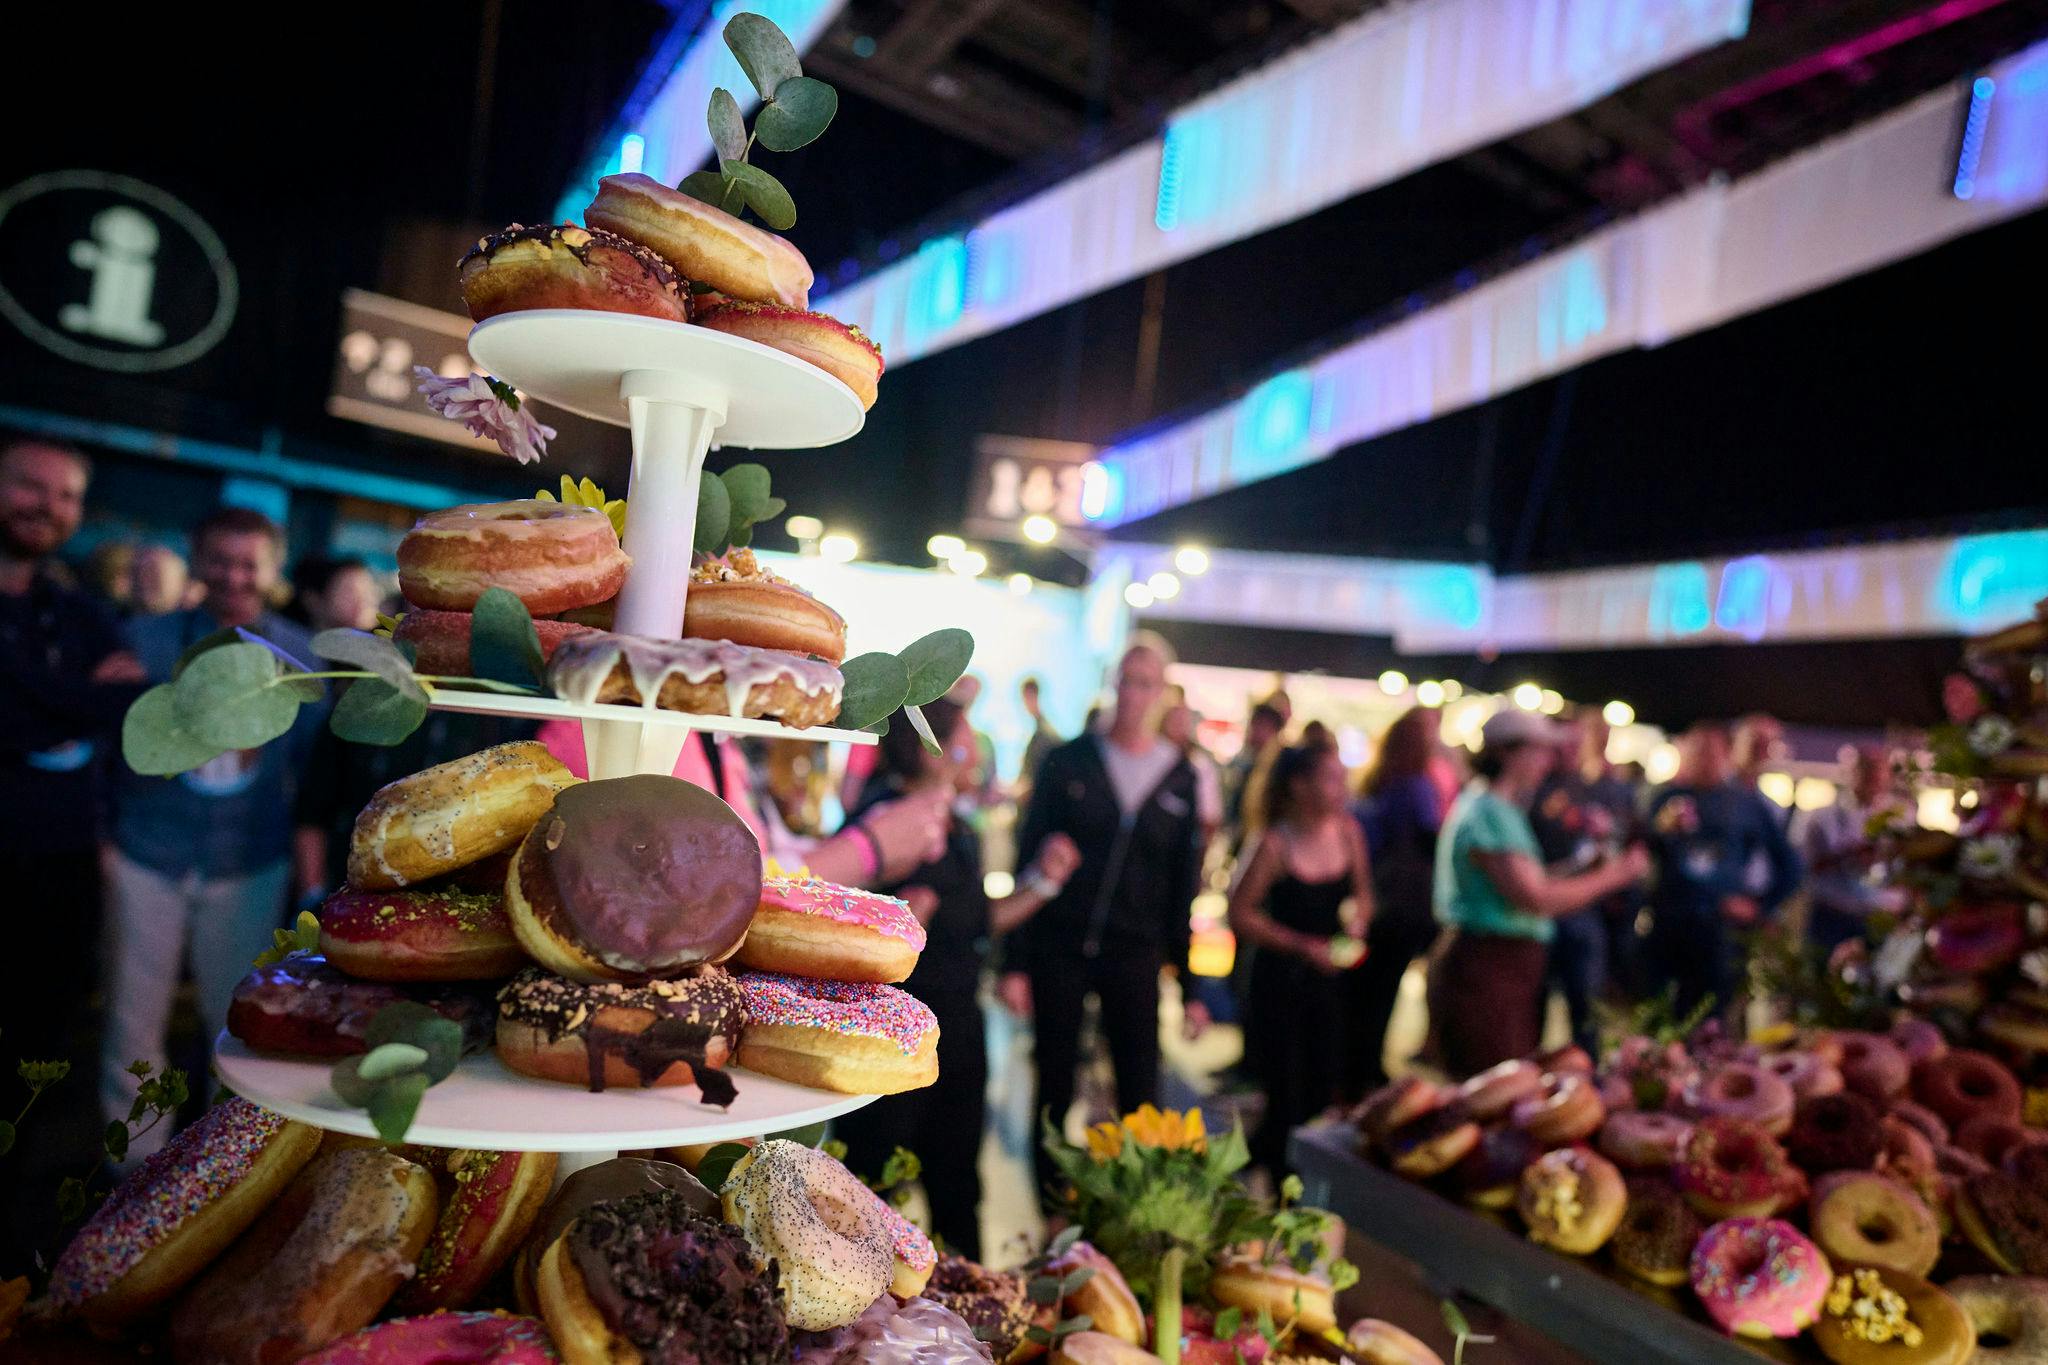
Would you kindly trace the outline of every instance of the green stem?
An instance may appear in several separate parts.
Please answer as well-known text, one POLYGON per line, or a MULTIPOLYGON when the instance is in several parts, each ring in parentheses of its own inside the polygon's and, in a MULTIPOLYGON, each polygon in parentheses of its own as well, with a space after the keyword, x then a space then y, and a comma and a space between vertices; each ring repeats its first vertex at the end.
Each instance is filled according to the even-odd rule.
POLYGON ((1186 1257, 1185 1249, 1175 1246, 1162 1256, 1156 1279, 1154 1296, 1155 1338, 1154 1352, 1164 1365, 1179 1365, 1182 1321, 1182 1278, 1186 1257))

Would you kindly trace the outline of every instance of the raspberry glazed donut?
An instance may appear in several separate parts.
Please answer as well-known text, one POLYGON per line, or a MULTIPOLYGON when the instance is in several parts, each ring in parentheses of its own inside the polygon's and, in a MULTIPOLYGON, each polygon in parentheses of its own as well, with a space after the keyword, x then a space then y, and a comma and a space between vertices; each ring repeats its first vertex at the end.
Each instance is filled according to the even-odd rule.
POLYGON ((692 1213, 715 1220, 723 1218, 720 1199, 684 1168, 672 1162, 620 1156, 570 1173, 547 1199, 514 1260, 512 1274, 514 1294, 521 1311, 536 1316, 540 1310, 532 1279, 541 1257, 587 1209, 596 1204, 666 1189, 678 1192, 692 1213))
POLYGON ((972 1328, 956 1312, 930 1298, 883 1294, 850 1324, 822 1332, 792 1331, 792 1365, 842 1365, 846 1362, 900 1361, 910 1365, 991 1365, 990 1347, 975 1337, 972 1328))
POLYGON ((1394 1080, 1364 1098, 1353 1110, 1350 1119, 1367 1143, 1376 1147, 1382 1145, 1390 1132, 1429 1111, 1446 1103, 1450 1093, 1426 1078, 1411 1074, 1394 1080))
POLYGON ((152 1312, 204 1269, 261 1213, 320 1149, 321 1132, 235 1097, 214 1107, 141 1164, 96 1209, 59 1255, 51 1274, 48 1299, 59 1312, 82 1315, 93 1327, 108 1331, 152 1312))
POLYGON ((300 1360, 299 1365, 469 1365, 559 1365, 560 1359, 542 1323, 535 1318, 498 1312, 441 1312, 418 1317, 395 1319, 366 1328, 300 1360))
POLYGON ((1632 1276, 1658 1286, 1673 1287, 1687 1283, 1691 1253, 1706 1227, 1682 1197, 1661 1179, 1638 1177, 1627 1180, 1627 1210, 1609 1245, 1615 1264, 1632 1276))
POLYGON ((552 1152, 492 1152, 456 1149, 442 1157, 441 1201, 436 1224, 420 1256, 416 1272, 393 1299, 395 1311, 411 1314, 462 1308, 473 1302, 518 1250, 548 1198, 559 1158, 552 1152))
POLYGON ((792 876, 772 867, 762 881, 759 903, 736 958, 740 965, 757 970, 842 981, 896 983, 909 977, 926 942, 926 930, 903 900, 824 881, 804 871, 792 876))
POLYGON ((1934 1214, 1910 1189, 1886 1176, 1864 1171, 1841 1171, 1823 1177, 1817 1186, 1810 1207, 1809 1225, 1812 1236, 1833 1262, 1878 1265, 1916 1275, 1926 1275, 1941 1255, 1942 1233, 1934 1214))
POLYGON ((1498 1125, 1483 1130, 1477 1143, 1451 1170, 1451 1179, 1463 1201, 1484 1208, 1506 1208, 1514 1203, 1522 1174, 1546 1149, 1525 1132, 1510 1125, 1498 1125))
POLYGON ((1820 1249, 1790 1224, 1776 1219, 1738 1217, 1710 1226, 1693 1250, 1689 1275, 1695 1292, 1710 1318, 1727 1334, 1765 1339, 1795 1337, 1814 1323, 1831 1286, 1830 1265, 1820 1249))
POLYGON ((499 1059, 512 1070, 543 1079, 582 1085, 594 1093, 615 1086, 653 1087, 695 1085, 707 1104, 729 1106, 737 1091, 724 1072, 746 1019, 737 985, 723 969, 707 964, 682 977, 654 979, 639 986, 620 982, 580 983, 529 967, 500 991, 496 1048, 499 1059))
POLYGON ((738 547, 721 557, 704 559, 692 568, 682 635, 814 656, 836 666, 845 660, 847 624, 837 612, 800 587, 763 568, 751 548, 738 547))
POLYGON ((551 615, 615 598, 630 566, 610 519, 600 508, 535 499, 461 505, 426 515, 402 539, 397 550, 400 591, 414 607, 456 612, 471 612, 486 589, 497 587, 513 593, 533 616, 551 615))
POLYGON ((559 791, 522 840, 506 881, 506 906, 519 942, 538 963, 563 976, 583 982, 638 981, 726 960, 736 951, 755 913, 763 869, 758 839, 740 816, 712 792, 668 775, 643 774, 571 785, 559 791))
POLYGON ((937 1077, 938 1022, 928 1006, 903 990, 887 985, 814 980, 781 974, 752 972, 737 977, 745 1005, 746 1027, 737 1056, 741 1067, 798 1084, 849 1094, 890 1094, 929 1086, 937 1077))
POLYGON ((517 845, 559 792, 578 780, 538 741, 517 741, 491 747, 401 778, 379 789, 359 815, 353 828, 348 861, 348 886, 360 890, 394 890, 441 877, 517 845))
POLYGON ((352 1147, 323 1154, 305 1168, 238 1242, 189 1290, 170 1317, 170 1338, 176 1359, 234 1365, 294 1360, 370 1324, 410 1272, 433 1227, 436 1210, 435 1182, 425 1168, 378 1147, 352 1147))
POLYGON ((1790 1084, 1758 1065, 1733 1061, 1714 1068, 1684 1092, 1682 1102, 1691 1113, 1701 1117, 1734 1118, 1757 1124, 1773 1136, 1781 1136, 1791 1127, 1795 1100, 1790 1084))
POLYGON ((1427 1111, 1390 1132, 1384 1144, 1392 1169, 1408 1178, 1420 1180, 1430 1179, 1455 1167, 1473 1151, 1481 1140, 1481 1129, 1459 1105, 1448 1104, 1427 1111))
POLYGON ((1885 1036, 1871 1033, 1845 1031, 1835 1035, 1842 1049, 1842 1058, 1839 1064, 1846 1088, 1884 1106, 1905 1091, 1910 1077, 1911 1066, 1902 1050, 1885 1036))
POLYGON ((1835 1065, 1806 1050, 1790 1050, 1765 1056, 1758 1065, 1791 1087, 1796 1101, 1839 1093, 1845 1087, 1840 1071, 1835 1065))
POLYGON ((252 969, 234 989, 226 1019, 227 1031, 256 1051, 335 1058, 367 1052, 366 1032, 376 1015, 387 1006, 405 1000, 424 1005, 461 1027, 465 1056, 489 1048, 493 1033, 493 1010, 489 986, 466 983, 394 983, 359 980, 341 972, 320 956, 294 954, 278 962, 252 969))
POLYGON ((1953 1129, 1981 1115, 2016 1121, 2021 1114, 2022 1090, 2011 1072, 1994 1058, 1982 1052, 1954 1048, 1943 1057, 1922 1062, 1912 1069, 1913 1098, 1942 1118, 1953 1129))
POLYGON ((1532 1062, 1522 1059, 1512 1059, 1468 1078, 1457 1089, 1454 1097, 1476 1122, 1489 1123, 1507 1114, 1514 1105, 1538 1095, 1544 1088, 1544 1072, 1532 1062))
POLYGON ((896 1252, 882 1200, 839 1162, 819 1150, 782 1138, 760 1142, 734 1165, 720 1192, 727 1221, 739 1229, 762 1263, 772 1263, 779 1268, 785 1311, 791 1326, 817 1332, 851 1323, 888 1288, 893 1278, 896 1252))
POLYGON ((1606 1117, 1605 1107, 1590 1076, 1578 1071, 1545 1073, 1538 1093, 1514 1104, 1510 1111, 1512 1122, 1546 1147, 1556 1147, 1585 1140, 1598 1131, 1606 1117))
POLYGON ((680 1194, 666 1189, 590 1205, 544 1253, 535 1268, 535 1291, 550 1333, 569 1365, 626 1365, 640 1361, 703 1360, 728 1365, 782 1365, 790 1359, 789 1330, 778 1304, 776 1266, 761 1267, 740 1230, 696 1213, 680 1194))
POLYGON ((1698 1212, 1710 1219, 1737 1217, 1761 1218, 1779 1210, 1802 1183, 1777 1142, 1758 1125, 1739 1119, 1710 1118, 1699 1121, 1672 1171, 1674 1184, 1698 1212))
POLYGON ((824 371, 853 391, 865 411, 875 403, 885 362, 879 346, 860 329, 820 312, 723 298, 702 307, 695 321, 703 327, 766 345, 824 371))
POLYGON ((1837 1272, 1811 1335, 1825 1356, 1838 1365, 1962 1365, 1976 1355, 1977 1333, 1961 1306, 1949 1294, 1919 1276, 1886 1267, 1858 1266, 1837 1272))
POLYGON ((969 1324, 975 1337, 988 1345, 996 1365, 1010 1365, 1037 1355, 1038 1349, 1026 1336, 1034 1325, 1051 1327, 1053 1308, 1036 1308, 1028 1297, 1028 1285, 1025 1275, 989 1269, 957 1255, 943 1255, 923 1296, 943 1305, 969 1324))
MULTIPOLYGON (((471 675, 470 642, 473 619, 472 613, 414 608, 405 612, 391 634, 395 644, 410 644, 415 648, 414 668, 417 673, 431 676, 466 677, 471 675)), ((563 640, 592 631, 593 627, 568 621, 542 618, 533 622, 544 663, 550 659, 563 640)))
POLYGON ((1589 1255, 1606 1243, 1620 1224, 1627 1205, 1626 1186, 1617 1168, 1608 1160, 1582 1145, 1547 1152, 1522 1173, 1516 1207, 1527 1228, 1530 1239, 1570 1255, 1589 1255))
POLYGON ((675 269, 653 251, 609 232, 567 224, 526 226, 517 223, 480 239, 458 262, 459 281, 467 310, 476 323, 506 312, 542 308, 564 308, 624 312, 679 322, 690 320, 690 297, 675 269))
POLYGON ((730 298, 776 302, 794 308, 805 308, 814 274, 800 251, 786 240, 645 175, 633 172, 602 177, 597 196, 583 214, 587 224, 647 246, 690 280, 704 283, 730 298))
POLYGON ((1884 1144, 1878 1109, 1862 1096, 1845 1092, 1804 1101, 1796 1108, 1793 1125, 1782 1142, 1790 1159, 1811 1176, 1833 1171, 1869 1169, 1875 1162, 1884 1144))
POLYGON ((2048 1281, 2035 1278, 1982 1275, 1959 1277, 1943 1287, 1964 1311, 1978 1340, 1978 1351, 1971 1359, 1974 1365, 2039 1365, 2048 1358, 2048 1281))
POLYGON ((1600 1151, 1625 1169, 1638 1171, 1667 1169, 1676 1161, 1691 1135, 1692 1123, 1676 1115, 1651 1111, 1626 1111, 1610 1114, 1599 1132, 1596 1144, 1600 1151))
POLYGON ((1954 1203, 1956 1223, 1963 1235, 1997 1267, 2006 1274, 2048 1276, 2048 1196, 2031 1191, 2001 1172, 1988 1170, 1964 1178, 1957 1187, 1954 1203))
POLYGON ((388 981, 452 981, 502 979, 520 968, 527 958, 511 928, 501 891, 471 891, 452 886, 364 892, 346 887, 328 897, 320 912, 320 948, 329 962, 355 978, 388 981))
POLYGON ((567 641, 557 651, 548 669, 549 687, 562 699, 581 704, 610 703, 650 706, 696 714, 775 719, 794 729, 827 723, 839 714, 843 680, 836 666, 789 652, 700 639, 665 641, 598 631, 567 641))
POLYGON ((890 1237, 894 1260, 890 1292, 905 1299, 922 1293, 936 1265, 937 1253, 931 1237, 887 1201, 882 1201, 884 1224, 890 1237))
POLYGON ((1075 1241, 1066 1252, 1046 1263, 1046 1273, 1064 1279, 1077 1270, 1086 1269, 1093 1273, 1077 1288, 1061 1299, 1068 1316, 1088 1315, 1095 1330, 1136 1346, 1145 1340, 1145 1318, 1133 1293, 1115 1263, 1086 1241, 1075 1241))

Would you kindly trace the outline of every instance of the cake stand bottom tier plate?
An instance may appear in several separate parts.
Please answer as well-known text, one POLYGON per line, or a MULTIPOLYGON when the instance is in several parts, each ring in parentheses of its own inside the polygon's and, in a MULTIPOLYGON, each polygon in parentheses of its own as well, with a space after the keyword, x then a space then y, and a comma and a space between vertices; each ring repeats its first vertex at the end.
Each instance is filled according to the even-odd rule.
MULTIPOLYGON (((600 1093, 523 1076, 506 1068, 492 1053, 465 1058, 448 1078, 426 1092, 406 1141, 431 1146, 510 1151, 603 1152, 718 1142, 790 1130, 842 1115, 874 1101, 874 1095, 845 1095, 808 1088, 736 1068, 729 1071, 739 1093, 727 1110, 703 1104, 695 1086, 609 1089, 600 1093)), ((216 1040, 216 1067, 223 1083, 237 1094, 289 1118, 354 1136, 377 1136, 366 1112, 344 1106, 328 1084, 332 1063, 256 1053, 225 1032, 216 1040)))

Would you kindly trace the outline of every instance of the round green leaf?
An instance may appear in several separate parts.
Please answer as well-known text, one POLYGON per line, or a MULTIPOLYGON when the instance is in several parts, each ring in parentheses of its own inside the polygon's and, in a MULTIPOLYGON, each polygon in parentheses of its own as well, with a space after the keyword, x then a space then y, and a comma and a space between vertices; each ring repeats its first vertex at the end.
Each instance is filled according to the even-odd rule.
POLYGON ((755 135, 762 146, 777 152, 790 152, 807 145, 823 133, 832 120, 838 108, 838 96, 833 87, 814 78, 799 76, 784 80, 776 89, 772 101, 763 106, 756 118, 755 135))
POLYGON ((726 1142, 713 1145, 703 1156, 695 1173, 700 1182, 715 1193, 721 1188, 734 1165, 751 1151, 747 1146, 738 1143, 726 1142))
POLYGON ((747 152, 747 133, 743 116, 737 101, 730 92, 721 87, 712 91, 707 112, 707 125, 716 154, 722 159, 741 159, 747 152))
POLYGON ((352 1108, 365 1108, 377 1087, 376 1083, 361 1077, 359 1073, 362 1055, 345 1057, 333 1067, 330 1074, 330 1085, 342 1103, 352 1108))
POLYGON ((410 1072, 378 1083, 365 1107, 380 1137, 386 1142, 397 1143, 403 1140, 416 1114, 420 1102, 430 1083, 427 1076, 419 1072, 410 1072))
POLYGON ((129 1146, 130 1136, 128 1126, 120 1120, 113 1120, 108 1122, 103 1133, 103 1147, 110 1161, 118 1163, 126 1159, 129 1146))
POLYGON ((731 500, 725 484, 717 475, 705 470, 701 478, 694 536, 694 549, 713 555, 721 554, 727 549, 731 511, 731 500))
POLYGON ((724 41, 763 100, 774 99, 781 82, 801 76, 801 66, 795 47, 774 22, 758 14, 744 12, 732 16, 724 30, 724 41))
POLYGON ((460 1026, 428 1007, 414 1001, 395 1002, 379 1011, 366 1031, 365 1041, 374 1048, 393 1041, 408 1044, 422 1051, 425 1059, 417 1067, 437 1083, 453 1071, 462 1054, 463 1036, 460 1026))
POLYGON ((907 704, 920 706, 942 698, 965 672, 971 660, 974 647, 973 637, 966 631, 956 628, 945 628, 931 633, 913 642, 899 653, 908 677, 907 704))
POLYGON ((353 742, 388 747, 399 743, 415 731, 426 716, 427 706, 404 696, 380 678, 368 678, 351 683, 339 698, 330 716, 329 727, 337 737, 353 742))
POLYGON ((843 682, 841 707, 835 724, 848 729, 864 729, 886 719, 904 704, 909 685, 907 674, 900 659, 890 654, 871 652, 847 660, 841 667, 843 682))
POLYGON ((518 597, 501 587, 490 587, 481 594, 472 611, 470 642, 471 671, 476 677, 525 686, 538 686, 544 681, 545 669, 538 636, 528 611, 518 597))
POLYGON ((743 205, 743 198, 738 191, 736 185, 718 171, 698 171, 687 176, 677 186, 681 192, 727 212, 737 212, 743 205))
POLYGON ((147 776, 169 776, 194 769, 225 752, 225 746, 209 744, 190 734, 177 719, 173 684, 160 684, 143 693, 128 709, 122 727, 122 754, 132 770, 147 776))
POLYGON ((195 658, 173 685, 173 706, 180 726, 198 740, 227 749, 254 749, 288 731, 301 703, 292 693, 274 685, 281 671, 278 657, 262 644, 245 642, 221 646, 195 658))
POLYGON ((734 516, 751 521, 758 519, 771 499, 772 476, 767 467, 758 463, 748 462, 735 465, 719 474, 730 498, 734 516))
POLYGON ((313 637, 312 646, 322 658, 355 666, 384 679, 405 695, 424 702, 428 699, 407 660, 390 639, 354 629, 336 628, 323 631, 313 637))
POLYGON ((389 1042, 373 1048, 361 1057, 357 1070, 358 1077, 366 1081, 376 1082, 418 1070, 427 1059, 427 1051, 412 1044, 401 1042, 389 1042))
POLYGON ((721 164, 721 171, 729 179, 737 183, 748 207, 772 230, 785 231, 794 226, 797 218, 795 206, 788 192, 773 175, 747 162, 725 159, 721 164))
POLYGON ((238 627, 223 627, 201 637, 181 653, 172 670, 172 677, 174 681, 194 659, 215 648, 257 638, 238 627))
POLYGON ((379 1009, 365 1028, 364 1040, 368 1048, 374 1049, 390 1042, 412 1041, 412 1035, 441 1016, 430 1007, 417 1001, 404 1000, 394 1002, 379 1009))

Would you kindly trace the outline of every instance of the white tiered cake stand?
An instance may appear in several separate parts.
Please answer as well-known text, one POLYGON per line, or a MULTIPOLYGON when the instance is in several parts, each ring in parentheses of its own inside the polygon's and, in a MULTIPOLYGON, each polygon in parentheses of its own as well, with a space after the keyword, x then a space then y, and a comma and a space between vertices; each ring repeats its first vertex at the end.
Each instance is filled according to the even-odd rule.
MULTIPOLYGON (((500 315, 473 328, 468 345, 474 363, 536 400, 594 420, 630 427, 633 451, 625 548, 633 563, 617 602, 616 631, 668 640, 680 637, 688 588, 700 478, 713 441, 760 449, 812 448, 842 442, 862 429, 865 411, 850 389, 823 371, 767 346, 700 327, 633 315, 585 310, 534 310, 500 315)), ((725 1110, 703 1104, 694 1086, 595 1092, 518 1075, 487 1054, 464 1059, 447 1079, 426 1091, 406 1140, 430 1146, 561 1152, 559 1177, 627 1150, 707 1143, 803 1127, 863 1107, 877 1096, 827 1093, 734 1068, 737 1100, 725 1110)), ((594 778, 670 772, 690 730, 874 744, 871 733, 636 707, 435 688, 431 705, 442 710, 582 722, 589 774, 594 778)), ((329 1086, 329 1064, 257 1054, 224 1032, 215 1045, 219 1075, 236 1093, 291 1118, 357 1136, 376 1135, 366 1112, 344 1106, 329 1086)))

